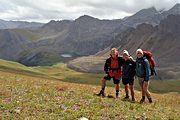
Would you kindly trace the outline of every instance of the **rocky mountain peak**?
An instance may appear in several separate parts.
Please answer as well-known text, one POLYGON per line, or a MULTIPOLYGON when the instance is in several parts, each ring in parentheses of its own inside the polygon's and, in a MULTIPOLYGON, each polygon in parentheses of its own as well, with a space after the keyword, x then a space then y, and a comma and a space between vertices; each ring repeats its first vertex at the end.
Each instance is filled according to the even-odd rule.
POLYGON ((44 25, 45 26, 50 26, 55 25, 56 26, 58 24, 70 23, 72 21, 68 20, 64 20, 60 21, 61 20, 55 21, 56 20, 51 20, 51 21, 44 25))
POLYGON ((77 22, 89 22, 87 21, 91 22, 99 20, 99 19, 86 15, 82 15, 84 16, 81 16, 74 21, 77 22))
POLYGON ((177 4, 166 12, 169 14, 180 14, 180 3, 177 4))
POLYGON ((158 13, 155 7, 150 7, 152 8, 144 9, 143 9, 136 13, 134 16, 150 16, 158 13))

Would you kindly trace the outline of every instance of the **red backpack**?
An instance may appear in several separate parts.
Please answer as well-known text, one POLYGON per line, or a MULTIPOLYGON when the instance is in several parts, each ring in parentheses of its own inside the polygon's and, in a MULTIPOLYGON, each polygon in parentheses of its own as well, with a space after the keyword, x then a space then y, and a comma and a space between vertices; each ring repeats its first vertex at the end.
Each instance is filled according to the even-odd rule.
POLYGON ((151 52, 147 51, 143 51, 144 56, 146 57, 150 64, 151 74, 152 75, 156 75, 155 68, 156 67, 156 63, 153 57, 153 54, 151 52))

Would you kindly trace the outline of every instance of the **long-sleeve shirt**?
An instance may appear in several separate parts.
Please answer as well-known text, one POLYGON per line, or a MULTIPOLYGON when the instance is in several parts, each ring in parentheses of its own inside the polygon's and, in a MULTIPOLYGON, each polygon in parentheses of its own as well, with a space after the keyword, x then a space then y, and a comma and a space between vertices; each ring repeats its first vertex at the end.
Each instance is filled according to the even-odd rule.
POLYGON ((136 74, 137 76, 145 79, 145 80, 149 80, 150 78, 151 73, 149 61, 145 58, 143 57, 141 58, 137 58, 136 63, 136 74))
POLYGON ((122 68, 122 78, 129 78, 133 79, 135 75, 136 71, 135 72, 136 66, 136 65, 135 61, 131 60, 126 60, 123 65, 122 68))

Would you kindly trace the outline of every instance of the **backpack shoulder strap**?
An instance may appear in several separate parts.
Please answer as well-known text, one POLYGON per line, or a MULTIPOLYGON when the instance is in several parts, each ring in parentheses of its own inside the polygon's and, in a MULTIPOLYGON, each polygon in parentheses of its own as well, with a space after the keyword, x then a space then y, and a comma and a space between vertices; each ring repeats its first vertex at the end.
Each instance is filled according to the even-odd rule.
POLYGON ((109 57, 106 61, 104 65, 104 71, 108 71, 111 63, 111 57, 109 57))

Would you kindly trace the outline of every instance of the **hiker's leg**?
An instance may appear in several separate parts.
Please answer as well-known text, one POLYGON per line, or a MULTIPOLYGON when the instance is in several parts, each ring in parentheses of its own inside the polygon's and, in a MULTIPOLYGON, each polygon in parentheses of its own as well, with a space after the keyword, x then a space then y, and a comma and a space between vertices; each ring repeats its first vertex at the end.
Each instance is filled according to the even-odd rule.
POLYGON ((151 95, 148 89, 149 87, 149 81, 144 81, 143 88, 145 93, 147 97, 147 98, 151 97, 151 95))
POLYGON ((101 81, 101 89, 99 93, 96 95, 101 96, 101 94, 104 98, 105 94, 104 93, 106 85, 106 81, 105 76, 101 81))
POLYGON ((103 93, 105 90, 106 84, 106 80, 104 79, 102 79, 101 82, 101 86, 103 93))
POLYGON ((144 81, 141 87, 142 92, 142 96, 145 96, 146 94, 145 90, 143 86, 144 86, 144 81))
POLYGON ((111 80, 111 77, 108 75, 104 76, 104 77, 101 81, 101 91, 104 93, 106 85, 106 81, 109 80, 111 80))
POLYGON ((129 84, 129 88, 131 92, 132 101, 135 101, 134 94, 134 79, 130 79, 129 84))
POLYGON ((140 103, 144 103, 145 99, 145 93, 143 87, 144 82, 144 78, 138 78, 141 89, 142 95, 142 99, 141 97, 140 103))
POLYGON ((129 85, 127 83, 125 86, 125 91, 127 99, 129 96, 129 85))
POLYGON ((129 85, 129 86, 131 92, 131 96, 133 100, 134 98, 134 85, 129 85))
POLYGON ((115 84, 115 90, 118 91, 119 91, 120 87, 120 84, 115 84))
POLYGON ((120 86, 120 80, 118 79, 113 78, 113 81, 115 85, 116 94, 116 98, 119 98, 119 94, 120 86))
POLYGON ((117 99, 119 96, 120 84, 118 83, 119 84, 115 84, 116 96, 117 99))
POLYGON ((149 87, 149 81, 144 81, 143 88, 146 95, 150 103, 152 103, 151 93, 150 93, 148 89, 149 87))
POLYGON ((144 80, 143 78, 138 78, 140 87, 141 87, 142 95, 143 96, 145 96, 145 93, 143 88, 144 80))
POLYGON ((125 99, 128 98, 129 98, 129 90, 128 79, 124 78, 122 78, 122 82, 125 88, 124 87, 125 91, 125 95, 126 93, 125 99))

